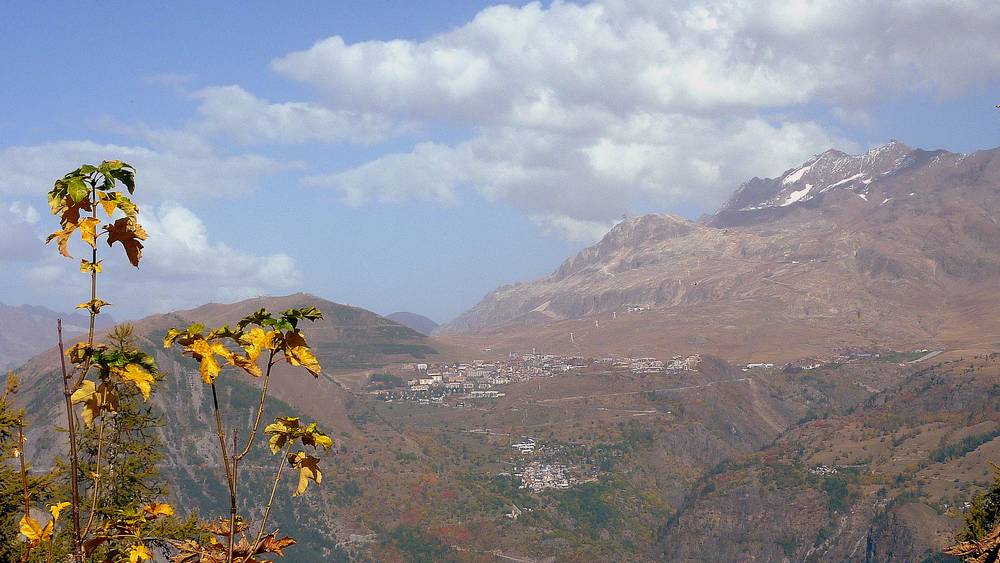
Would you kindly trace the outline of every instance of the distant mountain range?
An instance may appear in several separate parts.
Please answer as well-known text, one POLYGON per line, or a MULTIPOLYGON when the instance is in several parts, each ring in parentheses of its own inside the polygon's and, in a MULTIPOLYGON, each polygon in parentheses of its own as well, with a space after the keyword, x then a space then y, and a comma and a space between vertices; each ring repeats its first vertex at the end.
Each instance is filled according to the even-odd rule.
POLYGON ((389 319, 402 325, 410 328, 425 335, 429 335, 440 325, 428 317, 419 314, 408 312, 396 312, 385 316, 389 319))
MULTIPOLYGON (((76 337, 88 331, 89 316, 80 312, 66 313, 59 313, 41 306, 26 305, 12 306, 0 303, 0 372, 15 368, 33 356, 56 344, 56 320, 62 317, 64 333, 68 338, 76 337)), ((103 315, 98 318, 98 328, 105 328, 115 323, 109 315, 103 315)))
POLYGON ((668 350, 711 352, 726 357, 797 357, 842 346, 879 343, 907 346, 933 342, 949 346, 1000 345, 1000 319, 987 306, 1000 298, 1000 148, 967 154, 912 149, 896 140, 857 156, 830 149, 772 179, 754 178, 743 184, 716 213, 697 222, 666 214, 642 216, 619 223, 600 242, 569 259, 550 275, 536 281, 500 287, 438 332, 493 346, 524 350, 537 346, 556 351, 580 350, 639 353, 668 350))

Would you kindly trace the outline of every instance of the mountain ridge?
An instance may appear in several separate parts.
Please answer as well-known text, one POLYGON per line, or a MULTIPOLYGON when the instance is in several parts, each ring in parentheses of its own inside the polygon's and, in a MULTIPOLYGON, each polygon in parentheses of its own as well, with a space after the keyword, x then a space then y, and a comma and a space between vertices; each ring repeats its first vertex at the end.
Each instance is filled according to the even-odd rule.
MULTIPOLYGON (((469 310, 438 330, 439 334, 513 347, 530 346, 530 341, 564 350, 570 342, 609 351, 677 345, 690 349, 705 339, 725 342, 727 331, 754 330, 763 333, 765 340, 739 353, 764 353, 780 349, 789 335, 806 334, 840 345, 870 344, 871 339, 897 344, 917 344, 941 337, 934 320, 952 309, 953 302, 971 294, 1000 295, 996 274, 1000 272, 1000 148, 967 155, 911 148, 896 140, 859 155, 828 150, 772 179, 753 179, 741 185, 716 213, 698 222, 666 214, 651 214, 618 223, 600 242, 565 260, 549 277, 499 288, 469 310), (651 324, 674 326, 691 344, 671 342, 633 326, 617 343, 611 329, 631 309, 642 309, 651 324), (608 327, 603 336, 596 335, 600 326, 608 327), (520 338, 514 331, 533 333, 520 338)), ((987 340, 1000 337, 1000 326, 986 326, 987 340)), ((951 341, 954 346, 977 336, 971 333, 951 341)), ((707 351, 733 357, 716 348, 707 351)))

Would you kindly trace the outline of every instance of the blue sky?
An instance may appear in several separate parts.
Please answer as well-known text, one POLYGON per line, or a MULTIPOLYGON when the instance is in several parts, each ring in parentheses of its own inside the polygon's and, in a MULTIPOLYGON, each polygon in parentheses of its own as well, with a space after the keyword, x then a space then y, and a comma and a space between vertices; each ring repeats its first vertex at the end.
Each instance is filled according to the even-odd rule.
POLYGON ((22 4, 0 23, 4 87, 0 91, 0 160, 6 172, 0 184, 0 267, 9 274, 0 302, 35 303, 66 309, 83 298, 74 264, 38 242, 56 223, 46 212, 44 194, 55 177, 83 161, 122 157, 138 166, 139 197, 151 236, 142 270, 130 272, 123 260, 108 262, 108 280, 123 289, 115 316, 129 317, 217 300, 302 291, 380 311, 411 310, 445 322, 500 285, 545 275, 571 254, 594 241, 625 213, 674 212, 693 218, 711 211, 749 176, 774 176, 829 146, 858 152, 895 137, 913 146, 966 152, 1000 146, 1000 51, 1000 11, 995 2, 761 2, 757 4, 607 0, 595 3, 382 2, 212 3, 103 3, 98 10, 71 2, 22 4))

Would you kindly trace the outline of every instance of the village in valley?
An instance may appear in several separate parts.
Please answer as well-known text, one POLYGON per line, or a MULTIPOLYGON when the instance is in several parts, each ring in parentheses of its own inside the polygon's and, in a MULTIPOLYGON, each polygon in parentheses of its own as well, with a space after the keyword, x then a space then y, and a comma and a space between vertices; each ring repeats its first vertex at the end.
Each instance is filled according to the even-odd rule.
POLYGON ((462 407, 469 401, 480 399, 496 399, 505 396, 500 387, 537 378, 545 378, 585 371, 624 372, 635 374, 660 374, 666 372, 678 373, 695 370, 701 359, 699 355, 676 356, 666 361, 648 357, 638 358, 561 356, 550 354, 512 354, 503 360, 489 361, 477 360, 470 363, 436 364, 414 363, 401 365, 400 375, 387 375, 373 376, 371 380, 375 388, 369 392, 375 399, 385 401, 415 401, 421 404, 432 404, 462 407))

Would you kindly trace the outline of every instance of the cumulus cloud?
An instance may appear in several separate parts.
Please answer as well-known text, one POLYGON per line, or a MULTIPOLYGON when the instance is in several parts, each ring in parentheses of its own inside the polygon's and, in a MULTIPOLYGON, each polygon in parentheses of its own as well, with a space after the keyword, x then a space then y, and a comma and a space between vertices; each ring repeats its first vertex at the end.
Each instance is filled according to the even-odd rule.
POLYGON ((753 118, 730 122, 675 115, 642 115, 616 124, 596 136, 582 136, 520 128, 485 129, 474 139, 452 146, 424 142, 409 153, 391 154, 343 172, 307 177, 306 184, 331 187, 341 192, 346 201, 356 204, 372 201, 395 202, 410 198, 447 202, 457 200, 457 191, 464 187, 476 188, 487 199, 511 204, 525 211, 550 233, 576 233, 570 238, 591 241, 595 236, 581 237, 581 233, 602 234, 601 228, 642 201, 667 206, 693 202, 709 207, 727 196, 739 182, 755 174, 781 172, 784 166, 836 144, 849 144, 827 135, 820 126, 810 123, 775 123, 753 118))
POLYGON ((885 91, 931 87, 943 92, 956 92, 1000 69, 1000 53, 993 47, 1000 18, 1000 5, 991 1, 900 0, 878 3, 855 0, 741 2, 644 2, 609 0, 581 5, 557 1, 546 7, 536 2, 523 7, 497 6, 483 10, 464 26, 421 42, 400 40, 347 43, 337 35, 275 60, 271 66, 284 75, 319 87, 337 106, 419 117, 498 119, 508 122, 522 108, 542 104, 558 108, 595 108, 623 115, 638 111, 691 112, 780 107, 812 101, 863 101, 885 91))
POLYGON ((98 162, 107 158, 117 158, 128 162, 137 168, 137 183, 142 191, 142 200, 195 199, 244 193, 257 184, 258 178, 301 165, 275 160, 261 155, 249 154, 223 156, 201 148, 188 152, 155 149, 143 146, 104 144, 84 140, 80 141, 61 141, 37 145, 7 147, 0 150, 0 165, 6 172, 0 179, 0 194, 35 196, 50 189, 52 181, 85 162, 98 162))
POLYGON ((398 40, 349 43, 336 35, 272 61, 274 71, 317 88, 327 106, 361 114, 381 114, 398 120, 466 126, 472 130, 469 140, 451 144, 421 142, 411 151, 386 155, 354 168, 306 178, 307 184, 335 187, 349 202, 396 201, 412 198, 451 202, 461 188, 475 188, 487 197, 514 204, 533 217, 560 217, 536 221, 555 233, 555 224, 604 224, 639 201, 714 207, 742 181, 753 175, 775 174, 830 146, 853 147, 810 120, 768 117, 811 103, 845 119, 864 119, 864 106, 879 97, 917 90, 953 95, 1000 72, 1000 53, 993 46, 1000 23, 1000 3, 983 0, 958 3, 943 0, 872 2, 861 1, 683 2, 605 0, 581 5, 567 2, 488 7, 463 26, 421 41, 398 40))
POLYGON ((193 95, 201 102, 197 110, 202 120, 192 127, 197 132, 210 135, 222 135, 243 144, 272 143, 298 143, 312 141, 337 142, 349 142, 357 144, 370 144, 387 138, 405 129, 394 120, 377 113, 329 109, 320 105, 300 102, 273 103, 257 97, 237 85, 205 88, 193 95))
POLYGON ((235 249, 224 242, 211 242, 207 228, 202 220, 189 209, 176 203, 168 202, 144 210, 143 225, 149 235, 144 254, 143 266, 159 279, 185 281, 199 281, 199 287, 225 287, 227 291, 241 293, 260 293, 269 289, 287 289, 300 280, 300 274, 293 258, 283 253, 257 255, 235 249))

